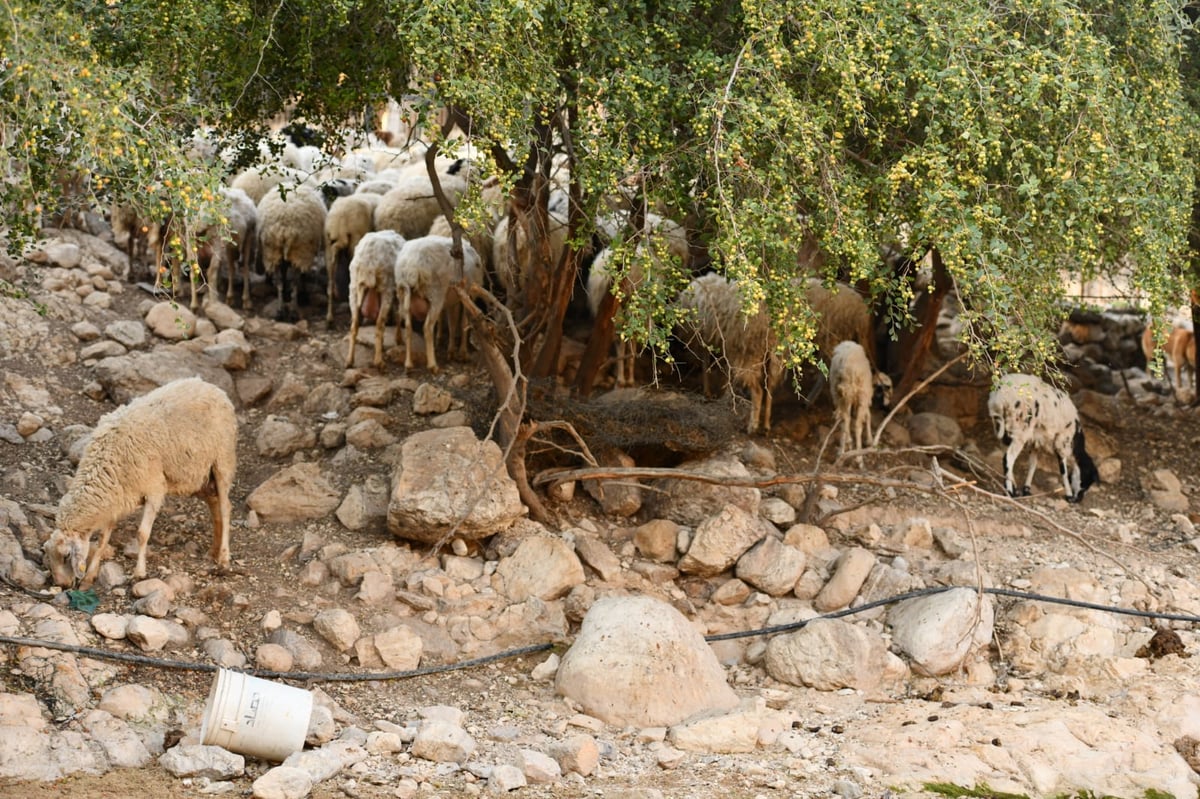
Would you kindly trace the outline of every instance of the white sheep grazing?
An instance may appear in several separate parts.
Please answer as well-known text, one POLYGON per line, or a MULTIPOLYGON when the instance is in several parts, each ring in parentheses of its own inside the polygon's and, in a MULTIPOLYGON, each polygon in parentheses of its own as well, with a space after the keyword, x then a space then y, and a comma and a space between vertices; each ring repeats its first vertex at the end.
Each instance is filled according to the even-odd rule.
POLYGON ((401 250, 395 264, 395 284, 400 297, 405 330, 405 369, 413 368, 411 347, 413 307, 413 294, 417 295, 429 303, 424 322, 424 335, 427 367, 431 373, 437 374, 439 370, 434 350, 438 326, 443 312, 450 312, 449 329, 449 356, 455 356, 455 337, 457 332, 459 352, 465 355, 467 332, 463 320, 456 318, 455 311, 459 311, 457 294, 451 290, 452 285, 463 279, 469 284, 480 284, 482 278, 479 255, 467 240, 462 242, 462 265, 449 254, 453 239, 437 236, 426 236, 407 241, 401 250))
POLYGON ((367 193, 338 197, 331 205, 325 218, 325 260, 327 272, 327 324, 333 324, 335 297, 349 298, 349 265, 363 237, 374 230, 374 212, 381 195, 367 193))
POLYGON ((1010 374, 1002 377, 988 398, 988 409, 997 437, 1007 448, 1004 456, 1005 488, 1010 497, 1030 495, 1039 449, 1054 454, 1058 459, 1067 500, 1072 503, 1079 502, 1090 485, 1099 481, 1098 470, 1085 449, 1085 439, 1077 410, 1067 394, 1034 376, 1023 374, 1010 374), (1034 448, 1030 455, 1029 471, 1020 494, 1016 488, 1013 473, 1015 462, 1025 447, 1032 444, 1034 448))
POLYGON ((326 208, 320 193, 306 187, 299 187, 282 193, 277 189, 269 190, 258 204, 259 239, 264 270, 276 282, 279 304, 276 319, 282 321, 294 321, 299 318, 297 294, 303 293, 304 283, 323 247, 326 208), (289 273, 294 267, 296 284, 295 291, 289 291, 289 273))
POLYGON ((234 290, 234 275, 237 266, 241 266, 242 280, 242 307, 248 310, 250 306, 250 277, 251 267, 256 258, 257 232, 257 207, 242 189, 221 187, 219 191, 224 201, 221 211, 227 222, 227 236, 218 240, 215 237, 220 227, 215 225, 206 228, 197 238, 204 243, 200 246, 211 248, 209 268, 206 278, 212 298, 218 294, 218 281, 223 265, 227 280, 226 303, 231 303, 234 290))
POLYGON ((94 580, 113 529, 127 515, 141 505, 145 505, 138 531, 138 553, 134 577, 146 576, 146 550, 153 523, 167 495, 202 496, 209 508, 213 523, 211 557, 222 570, 230 567, 230 526, 232 506, 229 495, 236 471, 237 421, 232 403, 222 390, 198 378, 186 378, 166 384, 100 418, 68 488, 58 504, 56 528, 44 546, 46 562, 57 585, 69 586, 82 577, 81 588, 86 590, 94 580), (98 530, 101 536, 95 550, 90 549, 90 537, 98 530))
POLYGON ((754 435, 760 428, 765 432, 770 431, 773 394, 782 381, 785 371, 781 360, 776 353, 776 341, 766 309, 761 306, 749 318, 743 314, 743 300, 736 282, 714 273, 709 273, 693 280, 677 299, 682 308, 691 311, 691 321, 680 326, 680 337, 689 345, 698 344, 706 353, 724 360, 732 382, 742 385, 750 392, 751 406, 747 432, 754 435))
MULTIPOLYGON (((875 397, 879 395, 884 406, 890 404, 891 380, 883 373, 874 373, 864 348, 855 341, 843 341, 834 348, 829 370, 829 385, 835 408, 835 418, 842 426, 840 444, 838 452, 839 457, 846 452, 853 437, 854 449, 861 450, 864 445, 864 431, 868 446, 874 439, 871 410, 875 397)), ((861 454, 858 458, 859 469, 864 465, 861 454)))
MULTIPOLYGON (((397 231, 407 239, 414 239, 425 235, 436 217, 443 212, 433 192, 432 183, 427 174, 415 173, 403 177, 396 186, 383 195, 375 211, 375 230, 389 229, 397 231)), ((444 193, 452 206, 456 206, 469 187, 466 177, 460 168, 452 172, 439 173, 439 182, 444 193)))
POLYGON ((379 298, 379 306, 375 321, 374 364, 375 368, 382 368, 384 331, 396 293, 395 273, 397 258, 406 241, 399 233, 389 230, 368 232, 361 239, 349 265, 349 296, 351 320, 346 368, 353 366, 362 305, 369 291, 375 291, 379 298))

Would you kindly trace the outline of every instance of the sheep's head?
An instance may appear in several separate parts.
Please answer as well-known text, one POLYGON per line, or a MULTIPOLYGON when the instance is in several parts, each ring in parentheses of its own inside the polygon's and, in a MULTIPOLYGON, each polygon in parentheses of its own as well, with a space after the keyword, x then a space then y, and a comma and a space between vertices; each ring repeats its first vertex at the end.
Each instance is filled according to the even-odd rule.
POLYGON ((45 543, 43 549, 43 563, 50 572, 55 584, 65 587, 73 587, 84 575, 88 556, 89 546, 88 538, 71 535, 60 530, 55 530, 45 543))
POLYGON ((882 372, 876 372, 874 378, 874 393, 873 398, 877 405, 882 408, 890 408, 892 401, 893 383, 889 376, 882 372))

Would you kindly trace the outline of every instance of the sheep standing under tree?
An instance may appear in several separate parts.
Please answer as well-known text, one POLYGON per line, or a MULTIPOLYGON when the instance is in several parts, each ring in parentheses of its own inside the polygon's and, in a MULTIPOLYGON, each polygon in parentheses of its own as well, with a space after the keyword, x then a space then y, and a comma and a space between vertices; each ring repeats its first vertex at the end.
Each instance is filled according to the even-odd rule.
MULTIPOLYGON (((867 444, 874 440, 871 415, 872 404, 878 395, 883 406, 889 405, 892 385, 887 375, 874 372, 865 350, 858 342, 844 341, 834 347, 829 372, 829 385, 835 408, 835 417, 842 427, 838 456, 843 455, 847 450, 853 436, 854 450, 863 449, 863 436, 865 431, 867 444)), ((858 458, 858 468, 864 467, 861 454, 858 458)))
POLYGON ((458 296, 451 287, 462 280, 468 285, 481 285, 481 258, 468 241, 463 240, 461 262, 450 254, 453 239, 439 236, 424 236, 405 243, 395 261, 395 285, 401 304, 405 336, 405 370, 413 368, 411 341, 414 312, 418 306, 414 296, 427 303, 423 334, 425 340, 426 364, 430 373, 437 374, 439 370, 434 350, 440 320, 445 311, 449 316, 449 357, 466 354, 467 336, 463 321, 456 312, 460 310, 458 296))
POLYGON ((198 378, 185 378, 165 385, 105 415, 98 422, 69 487, 59 502, 55 529, 45 544, 46 563, 56 584, 69 586, 82 577, 81 589, 91 587, 110 536, 117 524, 139 506, 145 505, 138 531, 138 553, 134 577, 146 576, 146 550, 153 523, 167 495, 194 495, 202 497, 209 507, 213 525, 210 555, 222 570, 230 566, 230 527, 232 507, 229 495, 236 471, 237 422, 233 405, 222 390, 198 378), (90 547, 90 537, 98 530, 101 538, 93 551, 90 547))
POLYGON ((988 409, 997 437, 1007 448, 1004 455, 1005 489, 1010 496, 1029 496, 1037 464, 1037 451, 1041 449, 1054 454, 1058 459, 1067 500, 1073 503, 1079 502, 1090 485, 1099 482, 1098 470, 1085 448, 1085 438, 1077 410, 1067 394, 1034 376, 1023 374, 1011 374, 1003 376, 988 398, 988 409), (1015 462, 1026 446, 1034 446, 1024 486, 1018 494, 1013 474, 1015 462))
POLYGON ((359 242, 349 266, 349 296, 351 319, 346 367, 353 367, 362 308, 369 292, 373 292, 379 297, 379 306, 376 311, 373 365, 380 370, 383 366, 383 345, 386 326, 396 294, 395 269, 398 256, 406 242, 403 236, 391 230, 368 232, 359 242))

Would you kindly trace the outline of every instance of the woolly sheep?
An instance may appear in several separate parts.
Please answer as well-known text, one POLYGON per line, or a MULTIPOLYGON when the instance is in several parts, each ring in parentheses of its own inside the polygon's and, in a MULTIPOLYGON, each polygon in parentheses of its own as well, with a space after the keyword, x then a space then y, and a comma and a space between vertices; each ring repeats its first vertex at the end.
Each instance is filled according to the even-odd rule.
POLYGON ((228 236, 218 240, 214 238, 220 227, 213 225, 205 228, 197 238, 204 243, 200 246, 211 249, 211 258, 206 280, 213 297, 218 293, 218 278, 223 264, 225 267, 227 283, 226 292, 226 304, 231 302, 234 290, 234 273, 240 264, 242 275, 242 305, 244 309, 250 309, 250 271, 256 257, 257 231, 257 208, 248 195, 241 189, 222 187, 220 191, 225 203, 222 212, 227 222, 228 236))
MULTIPOLYGON (((846 452, 853 436, 854 449, 859 450, 863 449, 863 435, 865 431, 868 446, 875 436, 872 429, 871 408, 875 396, 880 393, 883 406, 890 403, 891 381, 885 374, 874 374, 864 347, 854 341, 843 341, 834 348, 829 370, 829 385, 835 408, 835 418, 841 425, 841 439, 838 453, 839 457, 846 452)), ((863 461, 859 455, 858 464, 862 469, 863 461)))
POLYGON ((804 288, 810 308, 819 316, 818 330, 814 342, 819 353, 826 362, 830 360, 837 345, 843 341, 855 341, 863 347, 871 364, 875 365, 874 339, 870 312, 863 298, 850 286, 844 283, 835 283, 833 289, 828 288, 818 278, 808 278, 804 288))
POLYGON ((325 220, 325 260, 327 272, 327 324, 333 324, 335 297, 349 297, 349 265, 363 237, 374 230, 374 211, 380 196, 376 194, 354 194, 337 198, 330 207, 325 220))
POLYGON ((301 182, 302 176, 292 169, 278 165, 249 167, 231 180, 230 187, 243 190, 252 200, 257 205, 270 190, 280 185, 294 186, 301 182))
MULTIPOLYGON (((761 305, 751 317, 743 314, 743 300, 736 282, 714 273, 708 273, 691 281, 678 300, 682 309, 691 312, 690 321, 681 325, 681 337, 688 346, 698 344, 709 355, 720 353, 728 369, 731 380, 749 390, 751 405, 747 432, 752 435, 761 428, 764 432, 770 431, 773 394, 782 381, 785 369, 776 352, 776 338, 771 328, 767 311, 761 305)), ((707 368, 705 372, 707 390, 707 368)))
POLYGON ((303 284, 323 246, 326 209, 320 194, 305 186, 286 193, 286 198, 278 189, 269 191, 258 204, 259 238, 264 271, 276 281, 279 303, 276 319, 293 321, 298 318, 298 293, 302 293, 303 284), (296 272, 297 291, 289 291, 289 271, 294 268, 296 272))
POLYGON ((380 303, 375 322, 374 363, 375 368, 382 368, 384 331, 396 293, 396 279, 395 274, 397 257, 405 244, 405 239, 394 231, 369 231, 362 238, 349 265, 349 295, 351 320, 346 367, 353 366, 362 305, 369 291, 377 292, 380 303))
POLYGON ((1079 502, 1090 485, 1099 481, 1098 470, 1085 449, 1085 439, 1077 410, 1066 393, 1033 376, 1024 374, 1010 374, 1002 377, 988 398, 988 409, 997 437, 1007 448, 1004 455, 1005 489, 1012 497, 1029 495, 1037 463, 1037 453, 1039 449, 1052 453, 1058 458, 1067 501, 1074 503, 1079 502), (1025 483, 1019 494, 1016 488, 1013 473, 1015 462, 1025 447, 1030 444, 1034 446, 1025 483))
MULTIPOLYGON (((432 182, 427 174, 412 174, 399 181, 395 187, 382 196, 375 213, 375 228, 379 230, 388 229, 395 230, 407 239, 414 239, 425 235, 436 216, 441 214, 442 210, 433 192, 432 182)), ((466 177, 460 170, 439 174, 439 181, 442 189, 452 206, 456 205, 468 188, 466 177)))
POLYGON ((76 472, 59 503, 55 529, 45 545, 46 562, 57 585, 69 586, 82 577, 81 588, 86 590, 94 580, 113 529, 127 515, 141 505, 145 505, 138 531, 138 552, 134 577, 146 576, 146 549, 153 524, 167 495, 193 495, 203 497, 209 508, 213 524, 211 557, 222 570, 230 567, 230 524, 232 507, 229 495, 236 471, 237 421, 232 403, 222 390, 198 378, 185 378, 167 384, 101 417, 83 453, 76 472), (90 548, 90 536, 98 530, 101 536, 94 550, 90 548))
POLYGON ((453 357, 455 350, 455 338, 457 332, 459 353, 466 354, 466 325, 454 318, 458 303, 457 294, 451 291, 452 285, 464 278, 468 284, 479 284, 482 279, 479 255, 467 241, 462 242, 462 266, 449 254, 453 239, 437 236, 427 236, 407 241, 397 257, 395 268, 395 283, 400 297, 405 329, 405 369, 413 368, 411 348, 413 295, 418 295, 426 300, 428 308, 424 322, 424 333, 427 367, 431 373, 437 374, 439 370, 434 350, 439 322, 444 311, 451 312, 448 353, 453 357))

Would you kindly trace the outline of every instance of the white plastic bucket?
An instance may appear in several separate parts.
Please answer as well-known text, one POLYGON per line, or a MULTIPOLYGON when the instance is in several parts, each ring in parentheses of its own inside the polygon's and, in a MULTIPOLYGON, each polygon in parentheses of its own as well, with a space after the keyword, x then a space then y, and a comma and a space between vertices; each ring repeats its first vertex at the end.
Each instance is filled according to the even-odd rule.
POLYGON ((231 670, 219 669, 206 703, 201 730, 201 744, 219 746, 233 752, 273 762, 280 762, 304 747, 314 697, 309 691, 262 679, 231 670))

